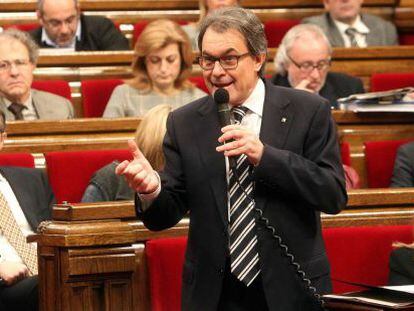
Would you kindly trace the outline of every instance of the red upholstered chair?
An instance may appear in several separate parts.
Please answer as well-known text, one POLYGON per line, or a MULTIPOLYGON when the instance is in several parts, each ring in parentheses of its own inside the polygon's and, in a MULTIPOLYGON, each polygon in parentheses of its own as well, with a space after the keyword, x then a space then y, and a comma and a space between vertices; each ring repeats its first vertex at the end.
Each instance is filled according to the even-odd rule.
MULTIPOLYGON (((401 226, 377 226, 355 227, 345 227, 329 228, 323 229, 323 236, 325 241, 327 253, 331 266, 331 278, 339 280, 359 283, 371 285, 387 285, 388 273, 389 256, 392 249, 392 242, 399 241, 406 243, 411 243, 413 239, 413 229, 412 225, 403 225, 401 226)), ((358 288, 345 284, 339 282, 333 281, 333 285, 334 293, 340 293, 357 290, 358 288)))
POLYGON ((201 76, 193 76, 189 78, 189 79, 195 86, 208 94, 209 94, 209 91, 206 85, 203 77, 201 76))
POLYGON ((71 101, 71 90, 68 82, 63 80, 37 80, 32 82, 32 88, 43 91, 49 92, 66 98, 71 101))
MULTIPOLYGON (((134 47, 136 42, 138 38, 149 22, 150 21, 141 21, 134 24, 134 25, 132 41, 132 46, 134 47)), ((178 21, 178 24, 183 25, 189 24, 188 23, 188 21, 178 21)))
POLYGON ((119 79, 107 79, 105 80, 85 80, 81 82, 82 103, 83 109, 83 116, 88 118, 95 117, 102 117, 103 113, 113 91, 115 87, 123 83, 123 81, 119 79))
POLYGON ((264 23, 264 27, 265 33, 268 43, 268 47, 278 47, 281 42, 284 36, 288 30, 294 26, 298 25, 300 22, 300 20, 290 19, 286 19, 288 20, 275 20, 265 21, 264 23))
POLYGON ((351 145, 347 142, 342 142, 341 145, 340 152, 341 150, 341 155, 342 163, 345 165, 351 166, 350 146, 351 145))
POLYGON ((401 33, 403 34, 399 34, 399 39, 400 45, 414 45, 414 34, 412 33, 401 33))
POLYGON ((391 179, 396 155, 398 147, 403 144, 410 140, 398 140, 396 141, 368 141, 364 143, 365 151, 365 157, 367 173, 368 186, 371 188, 384 188, 389 187, 391 179))
POLYGON ((181 310, 181 300, 182 270, 187 240, 187 237, 179 237, 177 238, 166 238, 150 240, 146 244, 146 252, 149 278, 151 301, 151 311, 177 311, 181 310))
POLYGON ((15 28, 22 31, 30 31, 35 29, 41 26, 37 23, 23 23, 25 24, 20 24, 4 25, 4 29, 15 28))
POLYGON ((33 155, 29 153, 0 153, 0 166, 15 166, 33 168, 35 167, 35 164, 33 155))
POLYGON ((50 183, 55 194, 58 203, 65 201, 75 203, 80 201, 84 191, 93 173, 99 169, 115 160, 121 161, 132 158, 128 150, 97 150, 95 151, 81 151, 59 152, 53 152, 45 153, 46 165, 50 183))
POLYGON ((412 73, 381 73, 373 74, 370 79, 371 91, 375 92, 380 91, 384 91, 398 88, 409 87, 409 86, 414 87, 414 72, 412 73))

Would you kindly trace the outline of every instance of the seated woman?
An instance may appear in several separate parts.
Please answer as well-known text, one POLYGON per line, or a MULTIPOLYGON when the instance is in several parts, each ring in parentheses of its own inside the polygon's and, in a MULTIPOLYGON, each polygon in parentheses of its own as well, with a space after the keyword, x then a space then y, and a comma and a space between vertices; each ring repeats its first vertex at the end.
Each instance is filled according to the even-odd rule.
POLYGON ((391 187, 414 187, 414 142, 410 142, 403 145, 399 147, 396 158, 394 166, 393 173, 391 181, 391 187))
POLYGON ((158 20, 148 24, 137 41, 135 47, 135 58, 132 64, 134 78, 115 88, 102 117, 123 117, 142 116, 155 105, 162 104, 169 104, 175 109, 206 95, 203 91, 195 87, 188 79, 191 72, 193 59, 191 46, 188 37, 178 24, 168 20, 158 20))
POLYGON ((239 5, 239 0, 199 0, 199 8, 200 14, 199 19, 197 22, 184 25, 182 27, 189 37, 192 45, 192 50, 198 50, 198 33, 199 35, 198 26, 199 24, 209 12, 224 7, 235 6, 239 5))
MULTIPOLYGON (((162 170, 164 163, 164 158, 162 150, 162 144, 166 129, 166 123, 168 115, 172 109, 171 105, 163 104, 153 108, 144 116, 139 125, 136 132, 135 139, 138 146, 155 170, 162 170)), ((86 189, 81 201, 86 202, 112 201, 123 200, 132 200, 134 197, 134 193, 128 185, 124 177, 115 174, 115 168, 120 163, 112 162, 99 170, 93 175, 86 189)))

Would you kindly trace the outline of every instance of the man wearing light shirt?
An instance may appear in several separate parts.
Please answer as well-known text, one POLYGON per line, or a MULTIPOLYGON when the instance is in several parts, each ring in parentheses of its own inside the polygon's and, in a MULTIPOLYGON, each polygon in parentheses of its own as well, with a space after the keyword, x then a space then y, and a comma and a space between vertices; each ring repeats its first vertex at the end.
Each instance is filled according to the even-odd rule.
MULTIPOLYGON (((51 208, 55 200, 50 186, 45 175, 42 171, 36 169, 16 167, 0 167, 0 191, 4 197, 20 230, 25 237, 35 232, 38 225, 43 221, 51 218, 51 208)), ((38 282, 37 275, 30 275, 29 271, 18 252, 11 244, 3 233, 3 230, 0 225, 0 276, 1 280, 0 291, 0 310, 38 310, 38 292, 37 294, 38 282)), ((6 138, 5 127, 5 117, 0 111, 0 151, 6 138)))
POLYGON ((364 0, 323 0, 326 13, 316 16, 305 18, 302 22, 318 25, 324 31, 333 47, 362 47, 373 46, 398 45, 398 38, 396 28, 392 23, 381 18, 370 14, 361 13, 361 7, 364 0))
POLYGON ((77 0, 38 0, 37 7, 37 15, 39 22, 42 26, 30 32, 33 38, 41 48, 62 48, 74 51, 99 51, 122 50, 129 50, 129 44, 125 37, 116 27, 112 21, 105 17, 99 16, 86 16, 80 13, 79 5, 77 0))

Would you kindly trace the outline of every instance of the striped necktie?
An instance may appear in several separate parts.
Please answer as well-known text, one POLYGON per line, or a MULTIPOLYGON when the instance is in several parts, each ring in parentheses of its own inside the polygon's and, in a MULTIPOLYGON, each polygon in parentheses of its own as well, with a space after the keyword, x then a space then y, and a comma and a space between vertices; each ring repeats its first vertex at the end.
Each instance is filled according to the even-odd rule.
POLYGON ((345 30, 346 35, 350 38, 349 39, 351 44, 351 47, 358 47, 358 42, 357 44, 356 38, 357 30, 355 28, 351 27, 350 27, 345 30))
POLYGON ((38 273, 37 253, 36 249, 33 245, 26 243, 26 238, 21 230, 14 217, 7 201, 4 196, 0 190, 0 228, 3 234, 6 238, 10 244, 16 251, 24 263, 27 267, 31 275, 37 275, 38 273))
POLYGON ((22 104, 16 103, 12 103, 8 108, 8 110, 12 112, 15 117, 15 120, 22 120, 24 119, 23 114, 23 110, 28 108, 22 104))
MULTIPOLYGON (((257 250, 257 242, 256 227, 254 213, 254 208, 255 202, 251 199, 253 191, 253 182, 251 179, 251 166, 245 154, 237 158, 236 175, 230 168, 228 178, 229 184, 230 218, 230 231, 229 229, 230 246, 231 272, 241 281, 248 286, 253 282, 260 272, 258 251, 257 250)), ((246 113, 247 107, 237 107, 232 109, 236 123, 239 124, 246 113)))

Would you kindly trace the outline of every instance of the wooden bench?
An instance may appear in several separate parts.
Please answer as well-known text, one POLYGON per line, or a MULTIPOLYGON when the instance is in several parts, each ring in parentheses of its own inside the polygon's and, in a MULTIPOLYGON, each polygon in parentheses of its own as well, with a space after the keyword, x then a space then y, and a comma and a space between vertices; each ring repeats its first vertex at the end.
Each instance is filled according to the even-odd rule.
MULTIPOLYGON (((132 201, 87 204, 57 205, 53 211, 53 221, 42 223, 39 228, 39 235, 32 239, 38 242, 40 295, 41 293, 41 310, 77 310, 81 309, 96 310, 150 310, 149 300, 148 280, 145 253, 145 242, 151 239, 162 237, 185 236, 188 230, 188 219, 183 219, 176 227, 160 232, 151 232, 144 228, 143 224, 135 219, 135 213, 132 201)), ((362 190, 349 192, 348 208, 338 215, 322 215, 323 228, 375 225, 375 226, 392 225, 410 225, 414 214, 414 205, 412 200, 414 189, 404 189, 362 190)))

